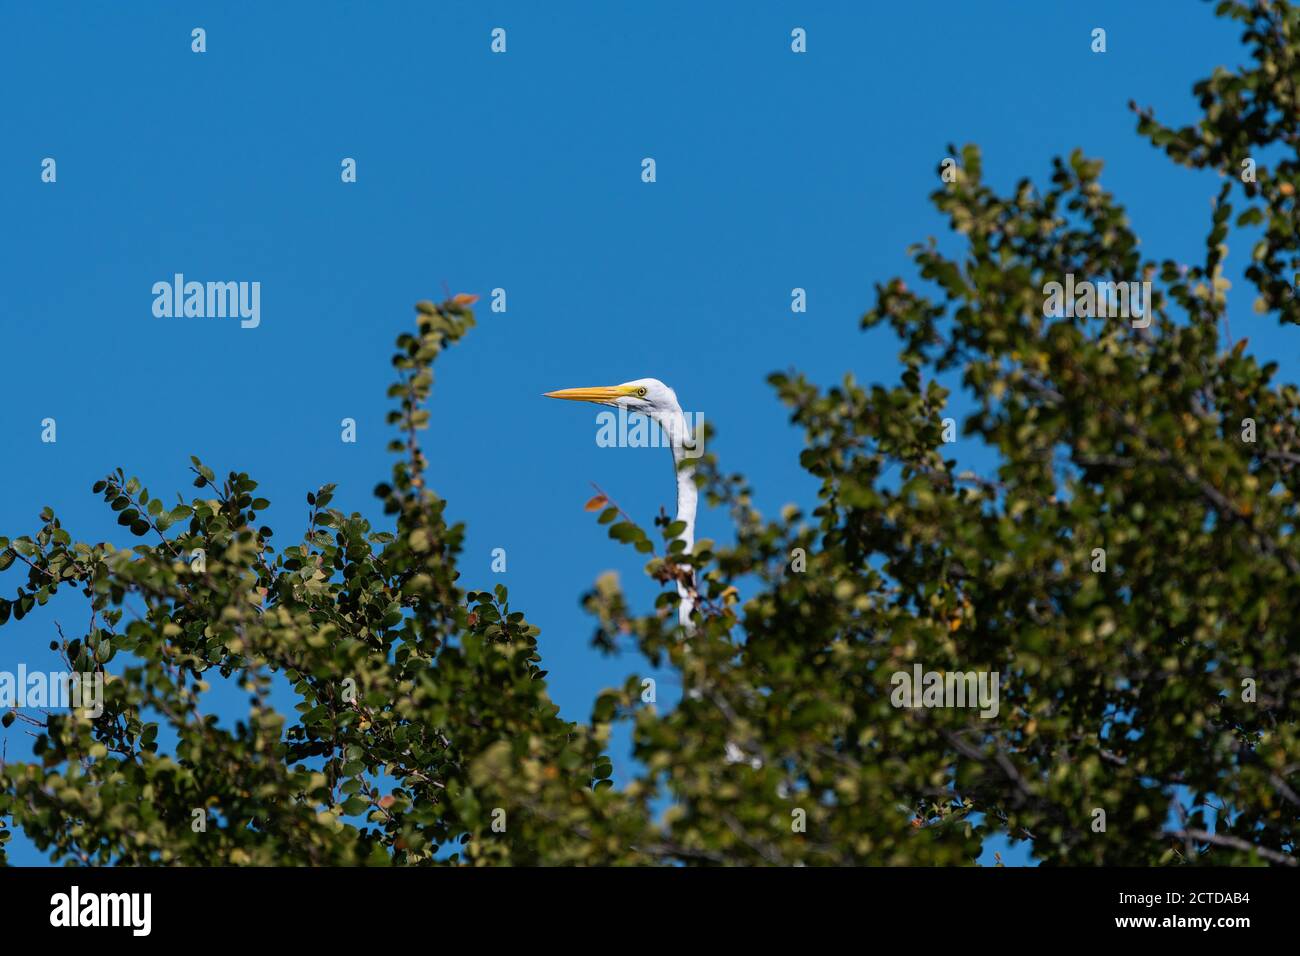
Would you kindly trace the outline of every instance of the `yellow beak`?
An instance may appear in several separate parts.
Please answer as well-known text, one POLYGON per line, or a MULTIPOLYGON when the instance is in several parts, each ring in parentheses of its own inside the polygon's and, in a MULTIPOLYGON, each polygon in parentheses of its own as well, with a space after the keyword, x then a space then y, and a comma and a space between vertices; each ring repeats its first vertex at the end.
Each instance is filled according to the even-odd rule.
POLYGON ((566 400, 591 402, 600 404, 613 405, 616 399, 630 395, 635 392, 635 388, 623 386, 601 386, 595 387, 573 388, 544 393, 544 397, 548 397, 566 400))

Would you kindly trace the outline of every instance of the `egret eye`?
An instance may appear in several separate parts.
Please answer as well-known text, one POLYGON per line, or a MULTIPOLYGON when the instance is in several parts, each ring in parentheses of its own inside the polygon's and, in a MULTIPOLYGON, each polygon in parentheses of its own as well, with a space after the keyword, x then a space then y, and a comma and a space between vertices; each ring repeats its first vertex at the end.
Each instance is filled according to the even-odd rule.
POLYGON ((636 391, 636 396, 644 398, 647 393, 647 387, 638 387, 636 391))

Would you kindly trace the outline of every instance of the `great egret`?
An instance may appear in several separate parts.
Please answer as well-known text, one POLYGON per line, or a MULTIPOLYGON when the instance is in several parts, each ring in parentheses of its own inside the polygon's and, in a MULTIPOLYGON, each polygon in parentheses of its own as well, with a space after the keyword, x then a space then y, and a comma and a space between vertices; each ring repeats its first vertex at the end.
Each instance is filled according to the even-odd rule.
MULTIPOLYGON (((694 468, 689 462, 687 450, 694 447, 686 420, 674 391, 656 378, 643 378, 618 385, 567 389, 545 393, 545 397, 586 402, 622 408, 643 414, 659 425, 668 441, 672 453, 676 480, 676 519, 686 525, 678 538, 686 543, 683 554, 693 550, 698 493, 694 480, 694 468)), ((688 634, 693 630, 690 618, 695 603, 692 588, 679 579, 676 586, 680 597, 679 621, 688 634)))

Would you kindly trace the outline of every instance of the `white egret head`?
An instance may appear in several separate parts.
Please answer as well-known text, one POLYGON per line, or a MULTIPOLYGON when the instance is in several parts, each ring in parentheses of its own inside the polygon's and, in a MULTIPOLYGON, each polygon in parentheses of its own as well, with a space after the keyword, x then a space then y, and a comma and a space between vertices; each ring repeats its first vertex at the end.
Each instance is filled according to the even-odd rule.
POLYGON ((681 416, 681 408, 674 391, 660 380, 652 378, 642 378, 617 385, 563 389, 546 393, 546 397, 576 401, 582 401, 616 407, 624 407, 630 412, 640 412, 662 424, 681 416))

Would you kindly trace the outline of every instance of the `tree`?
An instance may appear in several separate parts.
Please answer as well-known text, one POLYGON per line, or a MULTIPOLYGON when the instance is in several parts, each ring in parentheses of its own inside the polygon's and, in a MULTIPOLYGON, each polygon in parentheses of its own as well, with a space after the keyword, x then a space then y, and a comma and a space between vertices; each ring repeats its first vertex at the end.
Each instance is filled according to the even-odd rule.
POLYGON ((461 590, 457 568, 462 532, 426 487, 418 434, 427 422, 433 360, 473 325, 470 296, 418 305, 418 330, 397 340, 392 480, 375 488, 392 531, 330 508, 331 485, 308 496, 309 526, 301 542, 276 550, 251 477, 193 462, 199 497, 168 507, 118 469, 94 486, 140 543, 129 548, 78 543, 47 508, 35 536, 0 540, 0 570, 18 562, 27 579, 0 607, 0 624, 32 612, 59 588, 80 590, 91 606, 86 633, 54 643, 72 670, 107 674, 103 715, 59 713, 42 722, 33 760, 8 763, 0 774, 0 814, 57 858, 91 863, 930 864, 972 862, 993 831, 1030 839, 1037 859, 1057 864, 1296 863, 1300 778, 1300 603, 1297 522, 1300 392, 1237 343, 1221 349, 1228 231, 1261 228, 1247 272, 1261 313, 1300 323, 1300 301, 1286 276, 1300 268, 1300 11, 1287 2, 1219 3, 1218 13, 1241 22, 1253 63, 1196 84, 1204 117, 1178 129, 1139 109, 1138 131, 1177 162, 1223 175, 1201 265, 1145 258, 1120 205, 1100 186, 1100 163, 1075 152, 1040 190, 1026 180, 1005 197, 983 183, 978 149, 963 148, 959 174, 932 195, 962 244, 951 258, 932 241, 911 251, 927 291, 882 282, 863 327, 889 326, 901 341, 899 383, 820 388, 793 372, 770 379, 808 440, 801 464, 822 482, 813 508, 760 516, 747 483, 708 455, 696 462, 700 487, 733 517, 735 542, 675 552, 671 522, 649 534, 606 502, 599 517, 614 538, 650 555, 646 574, 662 583, 690 579, 701 597, 694 634, 677 631, 673 588, 639 614, 610 576, 585 596, 603 649, 629 645, 681 675, 684 698, 667 712, 642 701, 639 678, 599 695, 587 723, 563 721, 548 694, 533 628, 504 590, 461 590), (999 677, 996 717, 965 706, 908 707, 897 692, 914 668, 999 677), (1044 306, 1065 277, 1154 290, 1137 321, 1044 306), (949 394, 935 378, 956 371, 973 409, 960 432, 997 459, 996 470, 976 475, 944 456, 949 394), (212 674, 237 679, 250 695, 249 715, 229 730, 202 711, 212 674), (628 786, 613 787, 607 744, 618 721, 632 723, 637 764, 628 786), (286 675, 300 699, 296 719, 275 712, 266 699, 273 673, 286 675))

